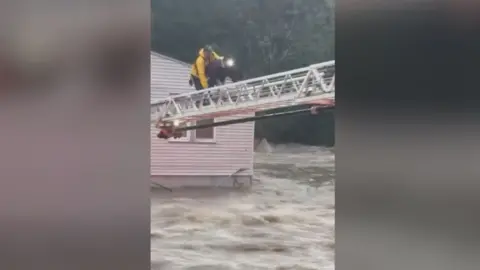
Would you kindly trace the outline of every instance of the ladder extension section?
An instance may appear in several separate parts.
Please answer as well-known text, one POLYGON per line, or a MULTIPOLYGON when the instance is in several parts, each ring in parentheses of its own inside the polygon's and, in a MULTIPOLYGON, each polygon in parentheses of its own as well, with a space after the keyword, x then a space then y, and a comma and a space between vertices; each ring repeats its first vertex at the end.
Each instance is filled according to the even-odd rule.
POLYGON ((294 70, 246 80, 238 82, 169 97, 151 104, 151 121, 191 121, 253 112, 310 103, 333 102, 335 97, 335 61, 329 61, 294 70))

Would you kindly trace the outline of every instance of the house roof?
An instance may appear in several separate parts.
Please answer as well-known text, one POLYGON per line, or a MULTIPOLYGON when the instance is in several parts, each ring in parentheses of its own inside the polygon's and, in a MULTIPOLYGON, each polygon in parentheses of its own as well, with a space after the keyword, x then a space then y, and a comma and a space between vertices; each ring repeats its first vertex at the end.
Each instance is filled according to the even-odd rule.
POLYGON ((151 51, 151 55, 154 55, 160 58, 167 60, 183 65, 187 67, 189 67, 192 65, 187 63, 171 57, 158 53, 154 51, 151 51))

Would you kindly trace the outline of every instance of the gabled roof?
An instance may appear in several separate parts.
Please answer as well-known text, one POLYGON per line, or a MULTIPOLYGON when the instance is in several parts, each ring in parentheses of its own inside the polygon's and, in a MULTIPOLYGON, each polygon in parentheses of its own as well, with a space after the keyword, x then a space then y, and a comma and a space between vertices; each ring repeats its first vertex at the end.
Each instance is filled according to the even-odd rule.
POLYGON ((174 58, 158 53, 154 51, 151 51, 151 55, 154 55, 160 58, 167 60, 183 65, 190 68, 191 64, 186 63, 174 58))

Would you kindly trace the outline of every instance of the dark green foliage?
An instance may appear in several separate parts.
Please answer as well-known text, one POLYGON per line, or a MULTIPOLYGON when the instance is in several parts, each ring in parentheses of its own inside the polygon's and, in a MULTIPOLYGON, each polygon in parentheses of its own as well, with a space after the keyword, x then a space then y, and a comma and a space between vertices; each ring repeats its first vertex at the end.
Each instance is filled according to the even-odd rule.
MULTIPOLYGON (((301 67, 311 64, 334 59, 334 9, 332 0, 165 0, 152 0, 152 50, 168 55, 186 62, 193 62, 199 48, 207 44, 212 44, 217 47, 220 54, 233 56, 246 77, 254 77, 301 67)), ((256 137, 266 137, 269 141, 282 143, 291 142, 319 145, 334 145, 334 123, 333 112, 327 111, 318 116, 296 116, 260 121, 256 123, 256 137)))

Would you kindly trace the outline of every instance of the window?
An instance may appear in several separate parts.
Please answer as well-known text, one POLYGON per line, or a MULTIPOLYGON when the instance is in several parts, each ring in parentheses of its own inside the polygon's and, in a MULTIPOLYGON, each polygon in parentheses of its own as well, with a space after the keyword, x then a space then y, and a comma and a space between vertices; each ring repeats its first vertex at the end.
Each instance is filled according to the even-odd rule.
MULTIPOLYGON (((208 127, 206 128, 196 129, 195 132, 195 140, 198 141, 213 141, 215 138, 215 131, 214 127, 208 127)), ((196 125, 203 125, 210 124, 214 123, 214 119, 207 119, 203 120, 200 120, 196 122, 196 125)))

